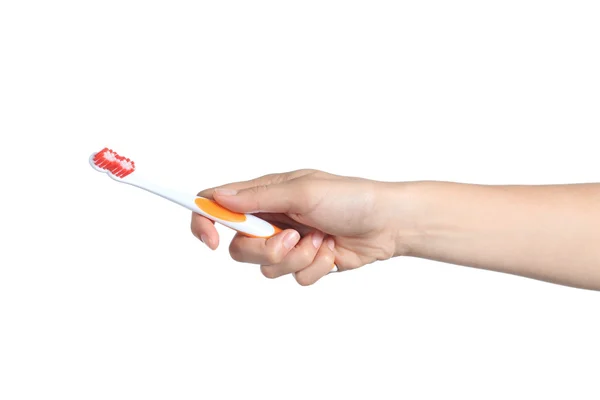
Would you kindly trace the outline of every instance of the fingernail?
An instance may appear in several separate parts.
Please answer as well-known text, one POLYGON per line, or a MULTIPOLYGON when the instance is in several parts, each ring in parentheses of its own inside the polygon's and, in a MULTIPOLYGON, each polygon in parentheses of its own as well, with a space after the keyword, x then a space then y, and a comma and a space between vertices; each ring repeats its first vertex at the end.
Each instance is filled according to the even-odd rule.
POLYGON ((327 244, 329 248, 329 249, 333 251, 335 247, 335 243, 334 239, 330 238, 327 240, 327 244))
POLYGON ((203 234, 200 236, 200 240, 206 245, 210 248, 209 243, 209 239, 207 235, 203 234))
POLYGON ((283 239, 283 244, 284 248, 289 249, 290 249, 296 245, 299 240, 299 236, 298 232, 294 231, 290 231, 292 232, 287 233, 285 237, 283 239))
POLYGON ((313 246, 318 249, 321 245, 323 241, 324 237, 324 236, 323 232, 319 231, 315 231, 317 232, 313 233, 312 240, 313 246))
POLYGON ((226 196, 232 196, 237 194, 237 190, 229 189, 215 189, 214 192, 219 195, 226 196))

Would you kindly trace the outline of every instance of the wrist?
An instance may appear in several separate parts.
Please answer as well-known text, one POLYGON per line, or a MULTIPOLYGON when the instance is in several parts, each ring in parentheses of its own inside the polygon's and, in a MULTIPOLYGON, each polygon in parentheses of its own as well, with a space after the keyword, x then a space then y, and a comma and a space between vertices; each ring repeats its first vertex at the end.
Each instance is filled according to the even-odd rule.
POLYGON ((427 221, 426 220, 428 213, 426 209, 429 203, 428 199, 434 196, 435 186, 435 182, 420 181, 410 182, 386 183, 384 190, 385 204, 383 208, 386 210, 388 231, 392 234, 395 247, 394 256, 416 256, 421 253, 426 241, 425 237, 427 221))

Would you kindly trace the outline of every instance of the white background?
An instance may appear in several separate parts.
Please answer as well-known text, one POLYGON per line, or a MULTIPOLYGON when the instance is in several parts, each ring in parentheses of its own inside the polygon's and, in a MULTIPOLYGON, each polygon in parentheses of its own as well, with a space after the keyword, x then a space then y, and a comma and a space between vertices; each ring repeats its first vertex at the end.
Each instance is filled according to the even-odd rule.
POLYGON ((598 1, 297 1, 4 1, 0 3, 0 135, 2 176, 0 278, 0 399, 132 399, 459 398, 548 398, 597 399, 600 393, 600 294, 501 274, 404 257, 327 277, 312 287, 299 287, 290 276, 268 281, 255 266, 232 262, 226 249, 232 232, 221 226, 222 246, 212 253, 189 233, 189 211, 94 172, 87 163, 89 154, 107 146, 136 160, 139 169, 195 193, 202 188, 270 173, 308 167, 340 174, 395 181, 431 179, 481 183, 571 183, 600 181, 597 141, 600 130, 600 16, 598 1))

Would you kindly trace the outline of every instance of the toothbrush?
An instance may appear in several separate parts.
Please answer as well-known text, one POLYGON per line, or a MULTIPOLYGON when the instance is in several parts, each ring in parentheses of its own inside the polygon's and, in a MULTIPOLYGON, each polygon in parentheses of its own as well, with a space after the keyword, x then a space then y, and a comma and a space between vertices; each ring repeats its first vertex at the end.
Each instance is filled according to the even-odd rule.
MULTIPOLYGON (((223 207, 214 201, 206 198, 179 192, 175 190, 161 186, 142 176, 136 169, 135 163, 128 158, 119 155, 111 149, 105 148, 101 151, 92 154, 89 158, 90 165, 97 171, 105 173, 115 181, 135 186, 178 204, 223 225, 235 230, 243 235, 255 238, 270 238, 283 230, 264 220, 253 215, 234 212, 223 207)), ((333 265, 332 273, 337 271, 337 266, 333 265)))
POLYGON ((119 155, 111 149, 105 148, 99 152, 92 154, 89 159, 91 166, 98 171, 106 173, 115 181, 135 186, 157 195, 178 204, 210 219, 220 223, 249 237, 262 238, 268 238, 280 233, 281 229, 270 223, 251 214, 244 214, 231 211, 223 207, 214 201, 206 198, 191 195, 158 185, 140 175, 133 161, 119 155))

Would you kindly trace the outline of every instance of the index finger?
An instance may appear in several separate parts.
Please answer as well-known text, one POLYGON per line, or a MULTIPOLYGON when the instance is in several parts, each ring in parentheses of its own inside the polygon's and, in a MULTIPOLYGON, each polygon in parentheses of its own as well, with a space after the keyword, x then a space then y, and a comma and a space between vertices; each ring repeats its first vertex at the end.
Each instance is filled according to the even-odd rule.
POLYGON ((241 190, 254 187, 271 185, 285 182, 290 180, 295 179, 313 172, 312 170, 304 169, 281 173, 277 173, 265 175, 254 179, 243 181, 235 182, 211 188, 205 189, 198 193, 198 196, 213 199, 212 195, 215 189, 222 189, 241 190))

